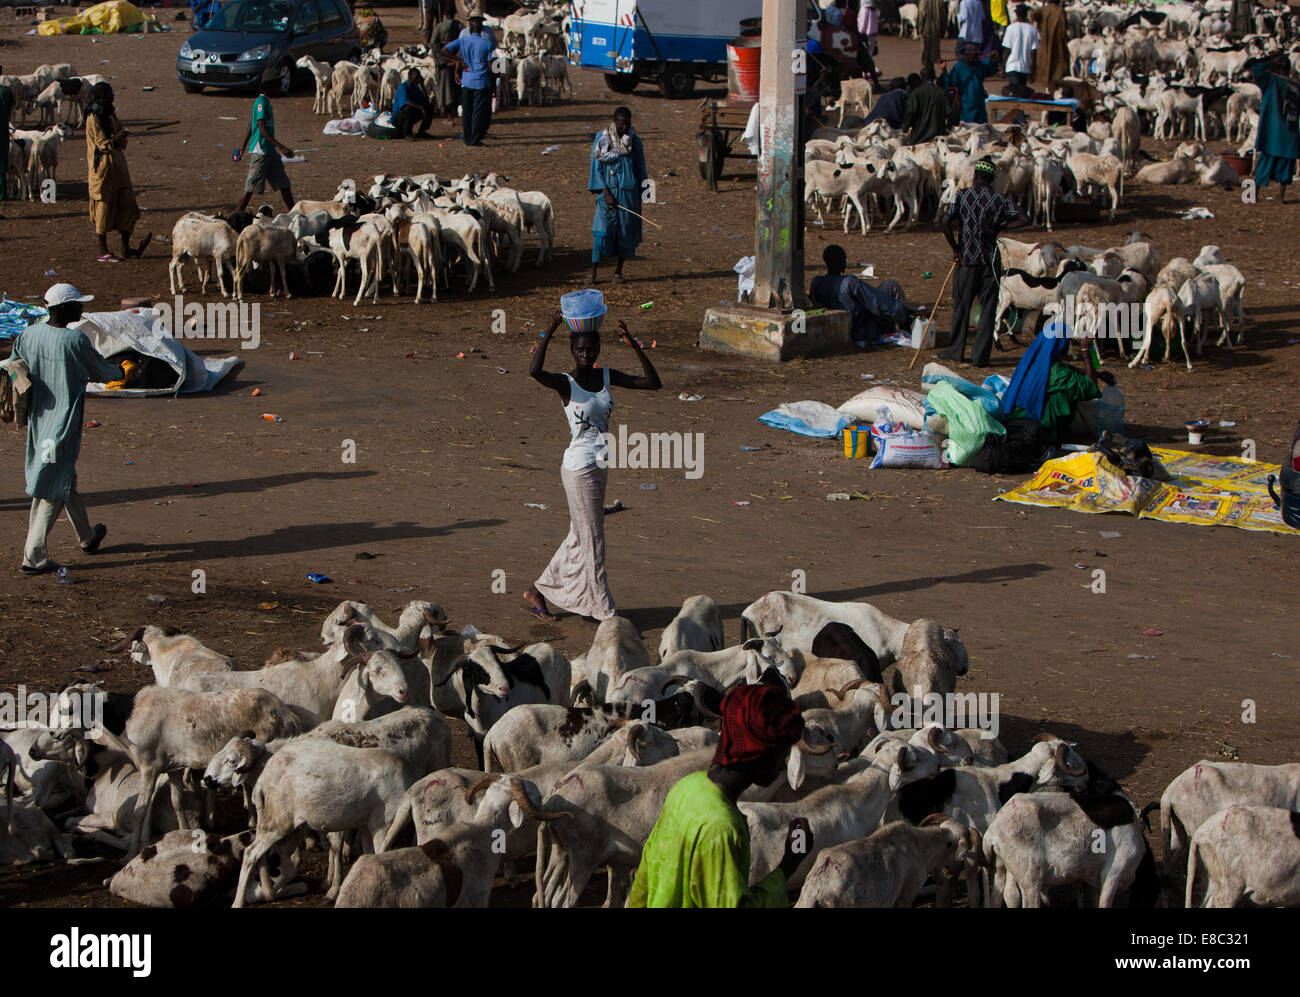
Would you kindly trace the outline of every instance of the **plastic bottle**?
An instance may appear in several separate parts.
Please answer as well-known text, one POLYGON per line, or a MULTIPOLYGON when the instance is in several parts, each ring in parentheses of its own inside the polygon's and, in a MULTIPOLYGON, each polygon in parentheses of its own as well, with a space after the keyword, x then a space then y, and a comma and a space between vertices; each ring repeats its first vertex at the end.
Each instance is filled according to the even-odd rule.
POLYGON ((1125 400, 1121 391, 1115 385, 1107 385, 1103 390, 1099 401, 1098 418, 1098 432, 1110 432, 1117 435, 1122 435, 1124 431, 1124 420, 1125 400))
POLYGON ((883 404, 877 407, 873 424, 876 429, 882 432, 888 431, 893 428, 893 418, 891 408, 887 405, 883 404))

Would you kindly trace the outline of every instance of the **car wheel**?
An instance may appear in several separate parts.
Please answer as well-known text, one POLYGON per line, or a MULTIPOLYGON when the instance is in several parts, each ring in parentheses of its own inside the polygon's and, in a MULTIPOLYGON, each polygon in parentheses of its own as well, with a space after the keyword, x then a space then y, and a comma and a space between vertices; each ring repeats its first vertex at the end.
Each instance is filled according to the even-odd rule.
POLYGON ((204 85, 185 82, 183 82, 183 88, 186 93, 191 94, 200 94, 204 89, 204 85))
POLYGON ((292 64, 287 61, 280 63, 276 80, 274 85, 275 89, 275 96, 280 97, 287 96, 292 89, 294 72, 292 64))
POLYGON ((634 70, 630 73, 604 73, 604 79, 606 84, 611 91, 621 94, 630 94, 635 90, 640 80, 640 73, 634 70))
POLYGON ((695 78, 694 67, 689 64, 666 64, 661 68, 660 79, 660 87, 662 95, 668 99, 682 99, 690 97, 693 93, 695 88, 695 78))

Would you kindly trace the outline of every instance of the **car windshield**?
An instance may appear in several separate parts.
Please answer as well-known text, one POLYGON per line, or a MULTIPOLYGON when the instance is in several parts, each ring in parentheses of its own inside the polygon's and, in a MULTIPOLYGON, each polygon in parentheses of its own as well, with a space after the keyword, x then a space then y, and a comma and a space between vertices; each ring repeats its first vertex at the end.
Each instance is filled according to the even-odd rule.
POLYGON ((282 33, 288 31, 293 5, 282 0, 234 0, 223 5, 207 26, 205 30, 231 32, 258 33, 282 33))

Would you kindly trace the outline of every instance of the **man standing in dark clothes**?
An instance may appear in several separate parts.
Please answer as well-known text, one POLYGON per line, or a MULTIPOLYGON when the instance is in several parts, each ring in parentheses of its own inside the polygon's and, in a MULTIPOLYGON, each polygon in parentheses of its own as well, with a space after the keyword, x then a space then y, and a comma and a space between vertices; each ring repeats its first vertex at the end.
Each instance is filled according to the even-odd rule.
POLYGON ((901 77, 896 77, 891 81, 888 92, 882 95, 866 118, 864 124, 877 120, 884 120, 894 129, 901 127, 910 89, 920 86, 920 75, 912 74, 912 80, 905 80, 901 77))
POLYGON ((456 59, 444 53, 444 48, 459 37, 463 27, 455 17, 455 7, 452 3, 447 10, 446 16, 435 21, 431 18, 426 41, 438 70, 432 95, 440 113, 446 116, 448 124, 453 124, 460 101, 460 87, 455 77, 456 59))
POLYGON ((926 65, 920 72, 921 83, 908 95, 901 125, 902 129, 908 132, 906 143, 912 145, 927 142, 946 132, 957 119, 958 109, 946 91, 935 84, 935 72, 932 66, 926 65))
POLYGON ((971 364, 977 368, 987 367, 993 340, 993 323, 997 304, 1001 264, 997 247, 997 237, 1000 230, 1022 228, 1029 224, 1028 216, 1010 199, 992 188, 997 169, 991 161, 984 159, 975 164, 973 186, 959 191, 947 210, 944 225, 944 234, 953 251, 956 268, 954 279, 954 304, 951 346, 938 354, 939 359, 948 362, 961 362, 964 356, 971 305, 978 292, 981 310, 976 338, 972 347, 971 364))

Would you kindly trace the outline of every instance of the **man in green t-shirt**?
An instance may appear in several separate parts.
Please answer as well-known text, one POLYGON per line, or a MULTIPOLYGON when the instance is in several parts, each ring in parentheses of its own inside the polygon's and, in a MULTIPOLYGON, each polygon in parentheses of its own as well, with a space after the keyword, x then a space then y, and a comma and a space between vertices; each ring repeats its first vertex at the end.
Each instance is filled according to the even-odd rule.
POLYGON ((813 836, 807 820, 798 817, 789 824, 783 857, 777 868, 751 887, 749 882, 751 870, 750 838, 746 819, 736 805, 741 794, 751 785, 769 785, 782 773, 788 749, 803 736, 802 715, 783 686, 761 683, 736 687, 723 698, 720 740, 710 769, 689 774, 678 781, 668 794, 658 819, 642 851, 640 863, 626 906, 668 908, 787 907, 786 880, 813 850, 813 836))
POLYGON ((236 161, 247 146, 250 156, 248 173, 243 194, 236 208, 240 212, 246 210, 253 194, 263 194, 269 181, 271 188, 280 192, 287 208, 292 208, 294 203, 289 179, 284 168, 280 153, 292 159, 294 152, 275 138, 273 109, 265 91, 265 84, 260 84, 257 97, 254 102, 250 127, 236 154, 236 161))

